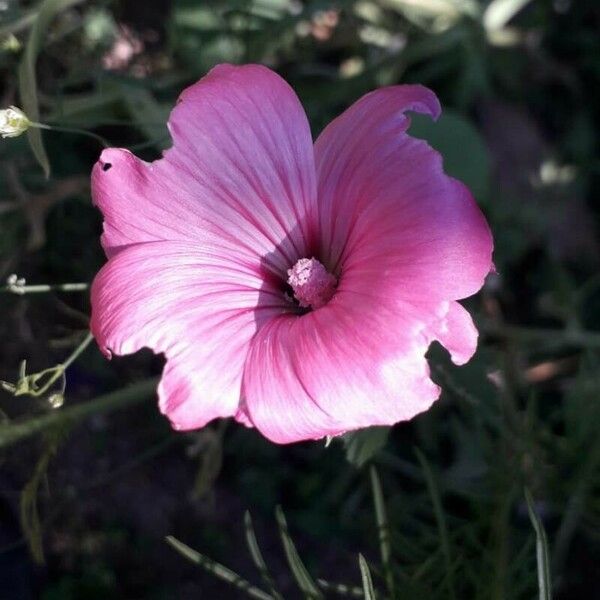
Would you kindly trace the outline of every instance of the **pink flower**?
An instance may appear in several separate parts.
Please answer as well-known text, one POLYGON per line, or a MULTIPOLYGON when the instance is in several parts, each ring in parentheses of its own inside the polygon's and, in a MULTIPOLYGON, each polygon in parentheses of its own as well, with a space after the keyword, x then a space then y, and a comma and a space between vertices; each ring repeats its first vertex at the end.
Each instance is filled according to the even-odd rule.
POLYGON ((294 92, 280 77, 265 67, 220 65, 182 94, 168 121, 174 144, 160 160, 146 164, 124 149, 106 149, 92 172, 93 198, 105 216, 102 243, 109 260, 96 277, 92 290, 92 331, 105 353, 129 354, 145 346, 165 355, 166 363, 158 391, 161 410, 180 431, 197 428, 218 417, 233 417, 279 443, 318 438, 372 425, 394 424, 424 411, 439 397, 440 389, 430 379, 425 353, 433 340, 440 340, 458 365, 467 362, 476 349, 477 333, 471 318, 456 300, 477 293, 491 267, 492 236, 485 220, 466 187, 443 173, 441 157, 425 143, 407 135, 409 109, 437 118, 441 110, 434 93, 418 85, 384 87, 361 98, 322 132, 313 147, 308 121, 294 92))

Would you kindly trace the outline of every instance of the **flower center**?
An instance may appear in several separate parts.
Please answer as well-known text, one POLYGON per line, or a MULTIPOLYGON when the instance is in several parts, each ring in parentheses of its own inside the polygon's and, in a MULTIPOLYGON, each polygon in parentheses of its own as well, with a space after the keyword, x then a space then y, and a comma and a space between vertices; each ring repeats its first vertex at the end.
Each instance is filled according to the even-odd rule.
POLYGON ((337 281, 335 276, 328 272, 322 264, 316 258, 302 258, 296 262, 294 266, 287 271, 288 277, 287 283, 292 287, 296 299, 301 307, 317 309, 325 304, 330 300, 334 293, 337 281))

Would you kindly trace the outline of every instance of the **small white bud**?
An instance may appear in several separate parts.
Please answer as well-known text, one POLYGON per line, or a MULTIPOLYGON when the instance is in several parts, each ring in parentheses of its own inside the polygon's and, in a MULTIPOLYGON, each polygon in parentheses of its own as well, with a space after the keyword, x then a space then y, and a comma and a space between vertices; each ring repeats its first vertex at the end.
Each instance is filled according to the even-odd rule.
POLYGON ((7 287, 10 292, 21 295, 25 293, 25 288, 26 282, 25 278, 19 278, 16 274, 12 274, 7 277, 6 282, 7 287))
POLYGON ((64 402, 64 395, 61 393, 53 393, 48 399, 49 404, 51 408, 56 409, 57 409, 63 406, 64 402))
POLYGON ((0 50, 8 52, 13 52, 13 53, 17 52, 22 48, 22 44, 14 34, 10 33, 4 37, 0 43, 0 50))
POLYGON ((12 137, 16 137, 22 134, 31 126, 31 122, 23 111, 13 105, 8 108, 0 111, 0 133, 3 138, 12 137))

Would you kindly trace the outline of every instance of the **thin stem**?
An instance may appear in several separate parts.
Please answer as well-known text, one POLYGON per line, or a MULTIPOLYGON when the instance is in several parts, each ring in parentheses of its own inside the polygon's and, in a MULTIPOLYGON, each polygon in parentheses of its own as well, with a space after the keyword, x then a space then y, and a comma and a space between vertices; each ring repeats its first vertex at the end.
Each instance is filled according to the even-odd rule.
MULTIPOLYGON (((143 126, 152 126, 161 127, 165 125, 165 122, 153 121, 133 121, 125 119, 108 119, 110 120, 94 121, 94 127, 109 126, 122 126, 136 128, 143 126)), ((86 123, 72 122, 63 122, 48 120, 46 124, 52 127, 71 127, 78 128, 80 124, 84 124, 86 123)))
POLYGON ((79 345, 65 361, 61 365, 64 371, 83 353, 83 352, 89 345, 93 339, 93 336, 91 332, 88 332, 86 336, 79 345))
MULTIPOLYGON (((54 372, 46 384, 40 389, 36 395, 41 395, 48 391, 57 380, 64 376, 67 369, 84 351, 89 345, 93 339, 91 332, 88 332, 86 336, 66 360, 55 367, 54 372)), ((63 379, 63 391, 64 393, 65 382, 63 379)))
POLYGON ((98 142, 105 148, 112 146, 106 139, 99 135, 87 130, 73 127, 67 127, 50 125, 36 122, 31 122, 29 126, 35 127, 41 129, 54 131, 67 133, 71 133, 83 135, 90 137, 94 139, 98 142))
POLYGON ((62 382, 61 390, 59 395, 60 403, 55 405, 55 407, 61 406, 66 386, 66 378, 65 374, 67 369, 83 352, 89 345, 94 337, 89 331, 86 336, 65 361, 55 366, 30 375, 26 375, 26 361, 22 361, 19 371, 19 378, 16 384, 0 381, 0 385, 5 389, 17 396, 24 395, 29 395, 35 397, 40 397, 47 393, 60 378, 62 382), (49 377, 43 384, 39 384, 45 377, 49 377))
POLYGON ((415 448, 414 450, 423 471, 431 500, 433 505, 434 513, 438 528, 441 548, 445 562, 446 572, 446 580, 449 598, 453 600, 457 598, 454 582, 454 570, 450 540, 440 494, 435 483, 432 471, 425 457, 419 449, 415 448))
POLYGON ((225 581, 234 587, 256 600, 274 600, 272 596, 253 585, 249 582, 227 567, 201 554, 177 539, 170 535, 166 537, 167 543, 179 553, 187 559, 203 568, 208 572, 225 581))
POLYGON ((329 592, 333 592, 340 595, 349 596, 356 598, 364 598, 364 593, 362 589, 358 587, 352 586, 342 583, 335 583, 327 581, 323 579, 317 579, 317 583, 324 591, 329 592))
POLYGON ((85 291, 89 289, 89 283, 75 283, 53 284, 27 285, 20 285, 16 283, 14 284, 10 284, 0 287, 0 292, 11 293, 18 295, 22 295, 30 293, 45 293, 53 291, 70 292, 68 293, 85 291))
POLYGON ((395 586, 392 566, 391 551, 390 529, 388 521, 386 508, 380 481, 376 468, 371 465, 370 472, 371 486, 375 511, 380 552, 387 589, 391 598, 395 597, 395 586))
POLYGON ((94 399, 56 411, 50 412, 40 416, 28 419, 22 422, 14 422, 0 427, 0 449, 16 443, 52 427, 65 423, 73 423, 95 414, 106 413, 136 404, 155 394, 157 379, 150 379, 110 393, 105 394, 94 399))
POLYGON ((538 343, 555 346, 574 346, 590 348, 600 348, 600 333, 596 332, 584 331, 586 330, 533 328, 485 323, 481 328, 483 332, 491 337, 496 337, 528 343, 538 343))

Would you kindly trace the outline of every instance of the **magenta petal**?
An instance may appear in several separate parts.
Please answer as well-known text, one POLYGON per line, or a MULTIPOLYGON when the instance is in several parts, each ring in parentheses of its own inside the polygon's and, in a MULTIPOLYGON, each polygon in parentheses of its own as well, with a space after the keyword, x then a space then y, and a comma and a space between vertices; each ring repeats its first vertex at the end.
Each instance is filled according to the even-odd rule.
POLYGON ((476 351, 478 336, 478 332, 469 313, 457 302, 451 302, 446 315, 439 325, 437 329, 433 334, 436 339, 448 350, 454 363, 458 365, 462 365, 468 362, 472 357, 476 351))
POLYGON ((315 151, 318 175, 323 247, 330 267, 341 270, 344 286, 350 289, 372 290, 375 285, 382 296, 395 296, 416 302, 437 298, 440 302, 462 298, 477 292, 491 268, 492 239, 487 223, 467 189, 443 172, 441 157, 424 142, 411 137, 406 132, 410 122, 403 112, 412 109, 436 117, 439 113, 439 105, 433 93, 420 86, 396 86, 375 91, 363 97, 329 125, 316 142, 315 151))
POLYGON ((316 215, 316 190, 314 160, 310 130, 305 114, 294 92, 284 80, 265 67, 254 65, 239 67, 221 64, 197 83, 183 92, 168 122, 174 144, 161 160, 146 164, 125 150, 111 149, 104 152, 92 173, 93 198, 105 217, 103 244, 109 256, 128 244, 158 240, 193 240, 216 247, 237 248, 238 255, 261 260, 272 270, 282 275, 313 243, 316 215))
POLYGON ((470 316, 456 301, 477 291, 491 267, 492 238, 486 221, 465 186, 443 173, 441 157, 426 144, 407 135, 409 109, 437 117, 441 108, 434 94, 422 86, 399 86, 378 90, 362 98, 324 130, 313 149, 307 119, 295 94, 281 78, 264 67, 220 65, 183 93, 168 122, 174 145, 160 160, 147 164, 125 150, 106 149, 92 172, 93 198, 104 214, 103 244, 109 259, 92 286, 92 331, 105 353, 127 354, 146 346, 167 357, 159 388, 160 407, 178 429, 198 428, 216 417, 232 416, 246 426, 255 426, 272 441, 284 443, 338 434, 352 429, 407 420, 428 408, 441 392, 431 380, 425 354, 431 342, 439 339, 459 365, 467 361, 476 349, 477 333, 470 316), (314 309, 304 315, 285 293, 286 281, 300 306, 314 309))
POLYGON ((196 428, 217 417, 235 415, 239 408, 242 373, 250 341, 262 320, 281 314, 283 301, 280 294, 274 295, 259 273, 230 258, 222 258, 200 248, 196 244, 181 242, 150 242, 129 246, 112 257, 95 278, 91 292, 92 308, 91 329, 101 348, 108 353, 129 354, 145 346, 166 356, 167 361, 159 387, 160 408, 178 429, 196 428))
MULTIPOLYGON (((411 316, 396 318, 383 308, 376 306, 370 308, 340 301, 336 298, 325 307, 301 317, 281 316, 265 325, 253 339, 245 370, 243 388, 248 413, 255 426, 272 441, 283 443, 319 438, 373 425, 389 425, 410 418, 427 409, 439 395, 439 388, 430 380, 428 364, 424 356, 430 340, 425 331, 426 326, 411 316)), ((436 316, 430 312, 427 318, 435 320, 436 316)))

